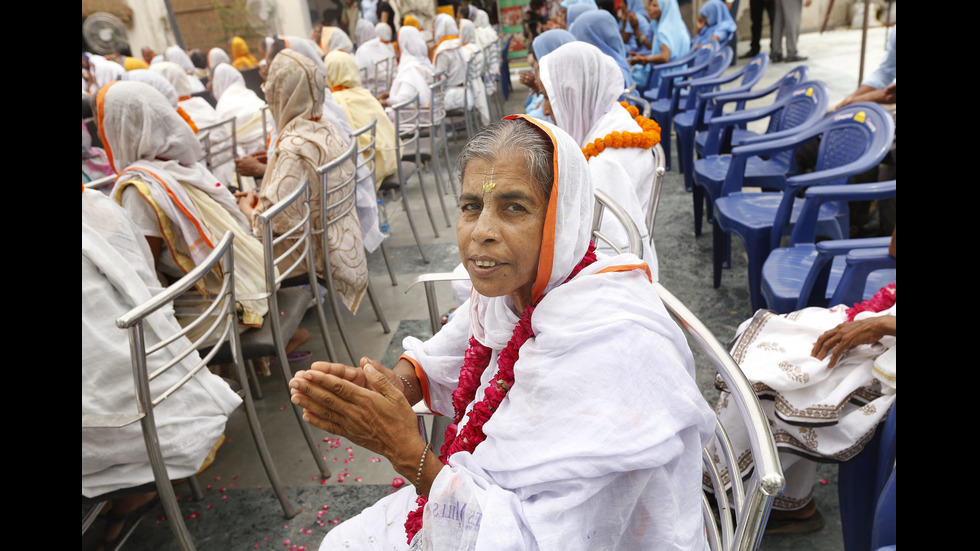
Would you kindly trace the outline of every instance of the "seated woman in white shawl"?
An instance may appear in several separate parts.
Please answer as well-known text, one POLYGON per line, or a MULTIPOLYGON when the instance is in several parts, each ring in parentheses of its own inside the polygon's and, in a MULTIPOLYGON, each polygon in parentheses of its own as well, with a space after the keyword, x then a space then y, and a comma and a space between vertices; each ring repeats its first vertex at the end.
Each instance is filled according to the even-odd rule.
MULTIPOLYGON (((200 145, 187 124, 168 103, 164 96, 148 85, 140 82, 120 81, 104 87, 97 96, 96 121, 108 156, 118 174, 111 196, 121 205, 147 238, 158 272, 169 279, 177 279, 192 270, 211 250, 227 229, 235 233, 236 297, 243 305, 242 322, 243 327, 260 327, 268 308, 264 298, 265 278, 262 245, 252 235, 247 221, 238 208, 234 196, 217 178, 197 162, 202 154, 200 145)), ((220 286, 221 278, 217 273, 205 280, 200 291, 209 294, 220 286)))
MULTIPOLYGON (((553 116, 557 125, 571 135, 584 151, 589 146, 594 149, 596 140, 604 144, 602 151, 586 151, 595 187, 606 192, 629 213, 640 233, 644 244, 643 259, 651 268, 654 280, 658 280, 658 265, 655 249, 649 243, 650 232, 646 225, 656 167, 650 148, 659 143, 659 127, 640 144, 641 138, 647 132, 618 100, 624 89, 623 75, 614 60, 594 46, 584 42, 569 42, 544 56, 539 60, 540 76, 550 108, 546 105, 545 112, 553 116)), ((602 231, 624 249, 628 246, 627 236, 614 217, 603 217, 602 231)))
MULTIPOLYGON (((477 41, 476 29, 471 20, 464 19, 459 22, 459 39, 462 45, 460 49, 467 64, 475 56, 477 60, 474 68, 481 76, 484 71, 484 54, 477 41)), ((473 94, 473 100, 483 125, 489 124, 490 118, 489 105, 487 100, 486 84, 482 77, 471 80, 471 90, 473 94)))
MULTIPOLYGON (((864 449, 895 403, 897 389, 896 288, 894 283, 880 290, 873 298, 851 307, 841 303, 830 308, 810 307, 781 316, 762 308, 738 327, 731 354, 753 386, 770 423, 786 480, 786 489, 775 500, 766 533, 805 533, 821 529, 825 522, 813 496, 818 462, 838 463, 852 459, 864 449)), ((720 380, 715 383, 723 390, 717 408, 719 417, 729 434, 737 457, 750 457, 748 439, 729 394, 720 380)), ((752 461, 740 463, 740 476, 747 476, 753 468, 752 461)), ((727 488, 731 475, 726 468, 720 473, 727 488)), ((895 255, 894 233, 890 254, 895 255)))
POLYGON ((339 549, 425 549, 707 549, 701 510, 701 452, 713 433, 714 415, 695 384, 693 358, 682 330, 672 321, 650 282, 649 267, 634 255, 596 256, 590 241, 594 198, 589 168, 576 142, 557 127, 520 115, 492 124, 463 147, 455 173, 462 186, 457 234, 460 255, 475 286, 469 300, 439 333, 427 341, 405 338, 405 353, 392 371, 365 357, 360 368, 319 362, 292 378, 292 402, 303 407, 306 421, 383 455, 410 484, 331 530, 319 549, 339 549), (420 438, 411 404, 423 399, 432 411, 454 416, 440 454, 420 438))
POLYGON ((343 29, 333 26, 322 26, 319 31, 320 33, 317 42, 324 56, 334 51, 339 50, 353 55, 355 49, 354 44, 349 36, 343 29))
MULTIPOLYGON (((153 267, 152 254, 141 232, 118 206, 102 192, 82 189, 82 413, 96 415, 131 414, 137 412, 129 338, 115 324, 116 319, 162 290, 153 267)), ((199 471, 211 451, 221 444, 228 417, 242 401, 222 379, 202 369, 178 392, 157 406, 154 411, 160 446, 169 475, 175 479, 190 476, 199 471)), ((82 429, 82 495, 91 498, 122 489, 151 483, 154 479, 139 423, 119 429, 82 429)), ((152 494, 135 494, 113 500, 104 534, 105 548, 110 549, 123 529, 126 515, 136 515, 154 503, 152 494)), ((166 307, 147 319, 143 327, 147 346, 152 346, 180 330, 171 307, 166 307)), ((195 352, 164 374, 150 382, 151 390, 158 392, 187 374, 200 359, 195 352)), ((186 337, 149 357, 148 369, 151 373, 191 344, 186 337)))
POLYGON ((381 95, 378 100, 386 107, 398 104, 418 94, 420 107, 428 110, 431 106, 431 91, 429 87, 433 80, 434 68, 427 56, 427 46, 418 29, 408 25, 400 27, 398 34, 398 41, 400 53, 398 69, 389 92, 381 95))
POLYGON ((213 72, 208 85, 217 103, 215 110, 219 120, 225 120, 231 117, 236 117, 236 139, 238 147, 236 158, 266 149, 266 137, 263 132, 262 109, 266 102, 261 99, 251 90, 247 88, 241 72, 229 64, 220 64, 213 72))
MULTIPOLYGON (((477 9, 476 15, 473 21, 476 28, 477 38, 477 42, 481 48, 486 48, 490 46, 496 47, 498 36, 497 31, 491 26, 489 16, 487 12, 481 9, 477 9)), ((495 56, 491 58, 490 71, 490 75, 498 75, 500 71, 499 63, 500 59, 499 56, 495 56)))
MULTIPOLYGON (((188 121, 200 141, 202 135, 199 131, 221 121, 215 109, 208 101, 201 97, 191 95, 191 81, 199 79, 189 76, 175 62, 158 62, 149 69, 158 73, 166 78, 174 88, 178 96, 178 106, 187 116, 188 121)), ((212 161, 212 172, 224 186, 236 186, 235 175, 234 155, 229 154, 218 157, 212 161)), ((221 148, 230 143, 231 137, 225 126, 207 131, 210 135, 210 142, 213 148, 221 148)))
POLYGON ((230 65, 233 62, 226 51, 219 47, 215 47, 210 49, 207 55, 207 64, 211 76, 216 68, 219 64, 225 63, 230 65))
MULTIPOLYGON (((312 184, 310 205, 313 212, 320 212, 325 201, 329 204, 342 200, 343 195, 337 188, 356 170, 352 162, 344 163, 328 175, 329 197, 322 196, 319 176, 315 169, 332 161, 346 151, 350 138, 323 115, 323 98, 326 88, 326 78, 310 59, 286 48, 275 55, 269 69, 265 92, 277 130, 276 141, 270 145, 269 161, 260 192, 238 193, 238 206, 257 233, 260 227, 257 216, 293 191, 308 178, 312 184)), ((367 288, 367 262, 358 216, 352 209, 337 223, 324 230, 321 216, 315 216, 313 222, 315 263, 320 277, 325 273, 324 238, 328 243, 333 280, 341 299, 352 313, 356 312, 367 288)), ((281 226, 273 226, 273 232, 281 233, 297 222, 298 209, 284 211, 281 226)), ((286 263, 291 265, 302 251, 294 251, 286 263)), ((285 241, 277 255, 293 245, 285 241)), ((347 204, 343 202, 335 208, 342 212, 347 204)))
POLYGON ((366 88, 373 91, 377 90, 376 96, 382 92, 388 92, 390 87, 386 84, 393 79, 397 66, 398 60, 391 42, 392 38, 391 27, 386 24, 380 23, 374 26, 375 37, 358 44, 355 54, 355 60, 359 68, 365 70, 368 78, 361 84, 366 88), (387 72, 379 75, 377 74, 379 67, 387 72))
POLYGON ((432 62, 435 74, 446 73, 447 83, 444 108, 448 110, 463 108, 471 108, 473 104, 472 91, 468 103, 466 99, 465 88, 466 82, 466 62, 460 49, 463 43, 458 38, 459 31, 455 20, 447 14, 441 13, 435 18, 433 36, 436 43, 432 56, 432 62))

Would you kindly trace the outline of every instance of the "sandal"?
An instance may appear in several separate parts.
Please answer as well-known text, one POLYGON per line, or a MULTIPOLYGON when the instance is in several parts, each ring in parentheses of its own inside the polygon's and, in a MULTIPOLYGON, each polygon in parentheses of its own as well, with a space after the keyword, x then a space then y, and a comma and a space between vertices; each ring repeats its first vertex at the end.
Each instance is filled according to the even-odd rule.
MULTIPOLYGON (((310 361, 312 355, 312 351, 306 350, 297 350, 287 355, 287 359, 290 364, 304 364, 310 361)), ((270 360, 270 365, 273 367, 279 367, 278 357, 272 356, 270 360)))
POLYGON ((818 508, 811 517, 803 518, 794 518, 774 519, 770 518, 765 528, 765 534, 803 534, 817 531, 824 527, 825 520, 818 508))

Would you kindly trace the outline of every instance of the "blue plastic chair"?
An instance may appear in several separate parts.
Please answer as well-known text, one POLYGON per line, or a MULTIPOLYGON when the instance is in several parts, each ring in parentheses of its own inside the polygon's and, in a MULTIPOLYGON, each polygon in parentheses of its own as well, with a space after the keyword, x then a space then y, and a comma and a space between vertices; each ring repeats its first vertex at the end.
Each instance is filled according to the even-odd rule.
MULTIPOLYGON (((796 201, 797 195, 810 186, 846 184, 850 176, 867 171, 879 164, 890 148, 894 137, 895 124, 891 114, 878 104, 859 102, 842 108, 827 115, 821 122, 807 130, 779 140, 770 140, 733 149, 732 171, 744 173, 744 147, 756 154, 774 154, 790 151, 817 137, 821 138, 814 172, 787 178, 784 191, 749 193, 740 191, 741 181, 735 178, 726 179, 719 198, 714 203, 715 211, 713 261, 715 287, 720 285, 722 262, 731 251, 726 250, 725 233, 735 234, 743 241, 748 257, 748 283, 753 310, 760 308, 763 301, 761 291, 761 271, 769 252, 779 246, 784 235, 788 234, 800 211, 802 201, 796 201)), ((849 235, 849 213, 846 203, 830 202, 822 205, 818 218, 817 235, 834 239, 842 239, 849 235)))
POLYGON ((791 149, 766 156, 764 146, 769 141, 782 139, 810 129, 821 121, 825 115, 829 104, 829 90, 822 81, 807 81, 799 84, 788 94, 772 105, 756 109, 739 111, 734 113, 712 118, 705 133, 709 135, 703 157, 693 162, 694 182, 693 199, 695 236, 701 235, 703 208, 707 206, 707 220, 713 222, 713 204, 721 194, 721 190, 726 181, 731 180, 730 189, 740 189, 746 186, 778 191, 784 189, 786 177, 796 174, 795 156, 791 149), (719 154, 723 134, 728 134, 739 125, 768 117, 771 121, 767 133, 753 137, 743 134, 743 143, 737 153, 719 154), (764 149, 751 147, 756 144, 764 149))
POLYGON ((677 152, 681 173, 684 174, 686 191, 693 191, 693 165, 696 133, 707 129, 707 123, 713 116, 713 107, 715 98, 729 94, 749 91, 764 75, 769 63, 769 53, 760 53, 738 70, 728 75, 710 79, 696 79, 690 82, 686 108, 674 116, 673 122, 677 135, 677 152), (741 79, 737 87, 721 90, 720 86, 733 82, 741 79))
POLYGON ((718 44, 713 41, 706 46, 698 50, 692 50, 683 56, 661 64, 652 65, 651 69, 646 82, 636 83, 636 93, 642 95, 649 101, 653 101, 661 97, 661 93, 660 89, 662 82, 660 77, 669 71, 680 70, 688 67, 693 64, 699 64, 704 62, 710 54, 710 53, 718 48, 718 44))
POLYGON ((886 420, 880 424, 873 437, 861 452, 851 459, 839 464, 838 491, 842 531, 845 551, 864 551, 896 544, 895 517, 895 471, 897 424, 896 417, 897 399, 893 404, 886 420))
MULTIPOLYGON (((714 98, 712 111, 705 113, 705 127, 713 118, 721 116, 728 105, 734 103, 735 107, 729 112, 744 111, 746 102, 760 99, 773 95, 773 104, 777 103, 792 93, 796 86, 809 80, 809 69, 804 65, 800 65, 790 71, 775 83, 763 89, 744 92, 724 92, 714 98)), ((715 136, 716 141, 709 152, 705 154, 705 146, 710 134, 699 129, 695 139, 695 146, 696 158, 712 154, 730 153, 732 145, 741 145, 742 140, 761 135, 754 131, 746 129, 746 124, 743 122, 726 128, 724 133, 715 136)), ((770 116, 768 128, 765 133, 775 132, 780 120, 779 112, 770 116)))
POLYGON ((838 240, 815 242, 819 211, 824 204, 834 201, 868 201, 896 196, 896 180, 877 183, 812 187, 805 192, 805 201, 790 237, 789 246, 772 249, 762 268, 762 292, 767 308, 778 313, 787 313, 811 306, 827 307, 838 304, 850 305, 869 298, 882 287, 896 280, 896 259, 887 253, 891 237, 838 240))
POLYGON ((730 66, 734 56, 732 49, 725 47, 711 54, 703 65, 693 66, 688 69, 669 74, 669 78, 665 78, 669 97, 651 102, 651 117, 661 126, 661 136, 666 138, 661 140, 667 160, 666 168, 670 171, 672 121, 675 115, 679 112, 694 108, 697 98, 696 92, 691 87, 692 83, 699 82, 704 82, 718 78, 730 66))

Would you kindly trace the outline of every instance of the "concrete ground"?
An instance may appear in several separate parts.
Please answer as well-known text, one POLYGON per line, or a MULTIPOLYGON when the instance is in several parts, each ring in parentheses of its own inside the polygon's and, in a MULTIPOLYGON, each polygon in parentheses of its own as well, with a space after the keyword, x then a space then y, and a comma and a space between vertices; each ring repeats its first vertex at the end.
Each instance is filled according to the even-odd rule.
MULTIPOLYGON (((263 399, 256 402, 259 416, 290 500, 303 511, 291 519, 285 519, 258 458, 242 410, 236 411, 226 427, 227 440, 211 467, 197 477, 206 495, 201 502, 190 501, 187 483, 176 484, 185 520, 199 549, 264 549, 293 550, 316 549, 328 530, 395 489, 399 478, 386 459, 319 430, 313 429, 332 476, 321 481, 291 411, 287 392, 279 376, 262 379, 263 399)), ((422 336, 430 334, 422 286, 407 289, 415 276, 428 272, 451 271, 458 262, 454 228, 447 224, 436 199, 432 173, 426 173, 424 179, 434 211, 435 229, 428 219, 415 182, 407 198, 431 262, 423 263, 408 226, 403 199, 396 194, 385 198, 393 233, 386 246, 399 282, 393 287, 379 250, 368 257, 372 283, 392 332, 384 333, 367 300, 356 314, 343 313, 356 355, 367 355, 391 366, 401 351, 401 340, 408 335, 422 336)), ((666 175, 654 232, 659 260, 661 282, 693 311, 724 344, 733 337, 738 324, 752 315, 746 284, 746 263, 740 242, 733 240, 733 266, 725 272, 719 289, 711 285, 711 231, 696 239, 693 232, 692 199, 685 189, 674 158, 674 170, 666 175)), ((823 80, 830 88, 832 106, 857 87, 861 31, 848 30, 803 34, 798 44, 814 79, 823 80)), ((765 551, 843 550, 837 493, 837 466, 821 465, 815 481, 815 496, 828 525, 818 532, 802 535, 768 535, 760 547, 765 551)), ((166 550, 178 548, 159 504, 145 516, 124 548, 134 550, 166 550)), ((865 74, 870 73, 884 56, 885 30, 880 28, 869 31, 865 74)), ((327 358, 312 309, 302 323, 314 337, 302 348, 312 350, 314 360, 327 358)), ((714 403, 713 372, 698 354, 698 381, 709 403, 714 403)), ((523 112, 522 104, 527 92, 513 75, 515 89, 505 107, 508 113, 523 112)), ((771 64, 760 87, 778 79, 796 64, 771 64)), ((101 519, 83 539, 83 550, 93 549, 101 527, 101 519)), ((449 309, 453 300, 448 287, 440 292, 442 310, 449 309)), ((334 326, 331 337, 345 359, 341 340, 334 326)), ((448 214, 453 217, 453 197, 446 196, 448 214)), ((450 144, 453 159, 463 143, 450 144)), ((739 44, 739 52, 747 51, 747 43, 739 44)))

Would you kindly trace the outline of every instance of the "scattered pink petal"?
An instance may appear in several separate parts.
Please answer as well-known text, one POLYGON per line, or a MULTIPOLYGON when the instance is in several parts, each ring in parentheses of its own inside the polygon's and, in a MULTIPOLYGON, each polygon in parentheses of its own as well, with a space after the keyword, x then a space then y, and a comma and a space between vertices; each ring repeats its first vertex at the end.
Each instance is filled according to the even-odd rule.
POLYGON ((263 489, 263 486, 260 486, 256 489, 261 490, 263 489))
POLYGON ((208 509, 213 509, 213 504, 209 504, 207 508, 208 509))
POLYGON ((344 450, 347 451, 349 453, 353 451, 353 448, 352 447, 348 447, 344 450))
POLYGON ((229 496, 226 494, 221 497, 222 500, 227 500, 229 496))
POLYGON ((207 485, 205 489, 210 491, 212 489, 212 485, 207 485))
POLYGON ((286 408, 286 406, 282 406, 281 409, 281 411, 284 411, 286 408))
POLYGON ((820 483, 823 485, 827 485, 829 482, 829 480, 827 479, 820 479, 820 483))
POLYGON ((329 505, 324 505, 322 508, 322 510, 326 511, 327 510, 330 508, 329 505))
POLYGON ((238 478, 238 475, 236 474, 237 475, 233 475, 232 479, 234 480, 238 478))
POLYGON ((262 542, 256 542, 255 545, 255 547, 259 547, 261 543, 262 542))
POLYGON ((395 477, 390 485, 396 488, 399 488, 405 484, 405 480, 403 478, 399 477, 395 477))
POLYGON ((336 458, 335 456, 333 459, 334 462, 337 462, 338 460, 337 456, 336 458))
POLYGON ((290 544, 290 540, 285 540, 283 544, 285 546, 289 546, 290 544))
POLYGON ((157 519, 157 523, 164 522, 162 521, 166 520, 166 515, 162 515, 157 519))
POLYGON ((316 517, 318 518, 322 517, 325 513, 325 511, 324 511, 320 510, 322 511, 317 512, 316 517))
POLYGON ((220 481, 220 476, 217 476, 213 479, 216 481, 220 481))
POLYGON ((362 477, 356 477, 355 480, 356 482, 360 482, 362 481, 362 477))
POLYGON ((288 524, 283 527, 283 528, 288 530, 290 526, 288 524))
POLYGON ((188 517, 189 520, 197 518, 199 515, 199 513, 195 512, 193 513, 191 513, 188 517))
POLYGON ((233 488, 235 486, 237 486, 237 482, 233 482, 232 484, 233 488))
POLYGON ((226 492, 226 488, 225 487, 221 487, 220 489, 219 487, 219 492, 226 492))
POLYGON ((320 481, 321 485, 325 485, 328 481, 327 479, 324 479, 320 481))

